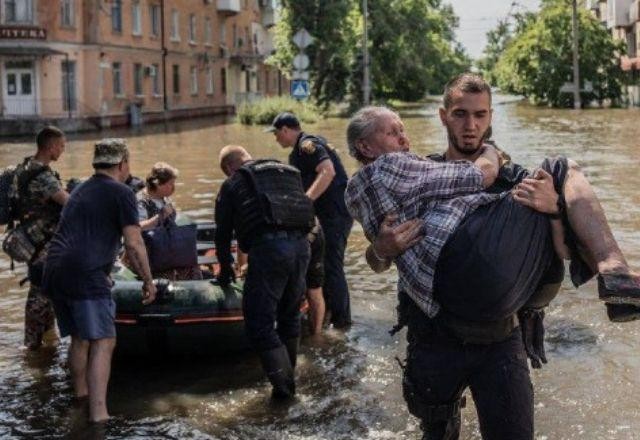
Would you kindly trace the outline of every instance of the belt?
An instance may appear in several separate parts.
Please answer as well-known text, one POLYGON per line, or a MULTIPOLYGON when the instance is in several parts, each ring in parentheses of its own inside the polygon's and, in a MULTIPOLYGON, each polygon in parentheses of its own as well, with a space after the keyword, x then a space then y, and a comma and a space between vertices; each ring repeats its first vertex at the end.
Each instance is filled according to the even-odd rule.
POLYGON ((267 241, 278 239, 299 239, 307 235, 301 231, 295 230, 291 231, 283 230, 277 231, 264 233, 259 236, 253 240, 253 245, 267 241))

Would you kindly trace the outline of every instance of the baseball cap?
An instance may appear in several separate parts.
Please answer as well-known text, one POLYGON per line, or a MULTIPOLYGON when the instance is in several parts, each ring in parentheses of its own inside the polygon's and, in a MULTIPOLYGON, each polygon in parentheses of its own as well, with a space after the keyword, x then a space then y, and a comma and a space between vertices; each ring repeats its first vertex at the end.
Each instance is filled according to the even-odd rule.
POLYGON ((124 159, 128 157, 128 151, 125 139, 119 138, 105 138, 96 143, 94 149, 93 165, 98 164, 106 164, 117 165, 124 159))
POLYGON ((292 128, 299 127, 300 123, 297 117, 293 113, 287 112, 282 112, 276 116, 273 121, 271 126, 270 126, 263 131, 268 132, 273 132, 281 127, 286 126, 292 128))

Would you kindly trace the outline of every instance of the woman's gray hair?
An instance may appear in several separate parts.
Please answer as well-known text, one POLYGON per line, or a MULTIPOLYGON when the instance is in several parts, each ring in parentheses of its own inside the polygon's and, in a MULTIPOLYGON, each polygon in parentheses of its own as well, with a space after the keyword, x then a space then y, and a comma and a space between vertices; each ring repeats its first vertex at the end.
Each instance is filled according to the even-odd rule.
POLYGON ((382 106, 367 106, 357 111, 351 118, 347 128, 347 141, 350 155, 357 159, 360 162, 366 162, 367 160, 360 152, 356 145, 359 140, 365 139, 372 135, 377 130, 379 121, 383 116, 390 115, 400 118, 398 114, 389 108, 382 106))
POLYGON ((172 180, 177 178, 179 174, 178 170, 174 167, 164 162, 157 162, 153 167, 148 175, 146 179, 146 185, 149 190, 155 191, 159 185, 162 185, 172 180))

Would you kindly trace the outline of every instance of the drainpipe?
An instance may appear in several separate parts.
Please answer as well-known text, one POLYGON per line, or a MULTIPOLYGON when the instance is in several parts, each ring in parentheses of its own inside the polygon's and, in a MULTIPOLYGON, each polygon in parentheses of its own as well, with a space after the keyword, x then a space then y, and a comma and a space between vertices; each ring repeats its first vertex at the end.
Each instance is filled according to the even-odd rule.
POLYGON ((163 91, 163 102, 164 112, 168 111, 167 84, 166 66, 168 50, 165 44, 165 0, 161 0, 160 6, 161 14, 161 40, 162 62, 163 91))
POLYGON ((72 117, 71 98, 71 94, 70 71, 70 66, 69 57, 68 53, 65 53, 66 65, 66 77, 67 95, 68 117, 70 120, 72 117))

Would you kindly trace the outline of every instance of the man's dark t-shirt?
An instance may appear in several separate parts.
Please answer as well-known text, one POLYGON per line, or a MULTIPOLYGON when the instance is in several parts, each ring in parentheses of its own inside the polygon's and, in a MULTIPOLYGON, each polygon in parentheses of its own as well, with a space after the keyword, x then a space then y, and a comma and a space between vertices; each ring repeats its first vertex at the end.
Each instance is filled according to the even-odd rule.
POLYGON ((331 160, 336 174, 328 187, 322 195, 314 202, 314 206, 316 213, 321 219, 339 216, 348 217, 349 215, 344 199, 344 194, 348 178, 345 170, 335 150, 327 144, 325 140, 319 137, 301 133, 289 157, 289 163, 300 170, 303 185, 305 192, 312 185, 317 176, 316 168, 322 162, 327 159, 331 160), (313 148, 307 150, 301 147, 305 141, 309 141, 313 143, 313 148))
POLYGON ((109 297, 112 284, 109 275, 121 243, 122 231, 124 227, 138 224, 138 213, 135 195, 130 188, 106 175, 96 174, 75 189, 63 210, 58 228, 51 242, 46 261, 43 290, 48 296, 80 299, 109 297))

